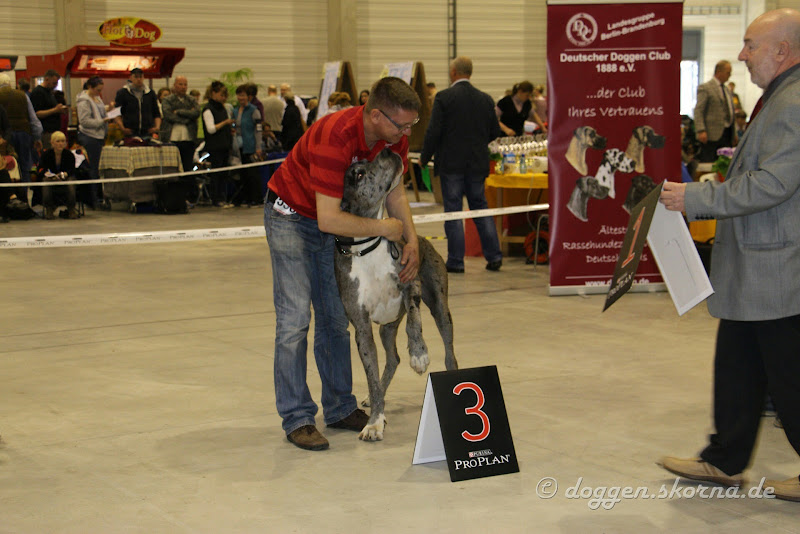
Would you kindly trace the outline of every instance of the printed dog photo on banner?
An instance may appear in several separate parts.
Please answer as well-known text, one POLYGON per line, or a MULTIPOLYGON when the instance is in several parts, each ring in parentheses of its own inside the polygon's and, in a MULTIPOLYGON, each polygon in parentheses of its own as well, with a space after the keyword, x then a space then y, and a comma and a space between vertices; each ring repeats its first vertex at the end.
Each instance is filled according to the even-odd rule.
MULTIPOLYGON (((601 162, 594 175, 585 175, 577 180, 566 207, 576 218, 584 222, 589 221, 588 204, 590 199, 602 200, 616 198, 616 174, 644 173, 645 167, 645 148, 662 149, 665 142, 665 137, 656 133, 652 126, 644 125, 634 128, 625 151, 615 148, 605 150, 601 162)), ((655 185, 654 181, 646 175, 639 175, 632 178, 626 199, 621 208, 629 213, 638 201, 644 198, 655 185)), ((580 172, 579 166, 586 167, 585 154, 588 145, 581 149, 578 133, 584 136, 586 131, 590 131, 598 139, 602 139, 603 148, 606 143, 606 138, 600 137, 594 129, 589 127, 579 127, 576 131, 567 153, 567 159, 573 167, 580 172), (580 159, 575 159, 575 155, 580 155, 580 159)))

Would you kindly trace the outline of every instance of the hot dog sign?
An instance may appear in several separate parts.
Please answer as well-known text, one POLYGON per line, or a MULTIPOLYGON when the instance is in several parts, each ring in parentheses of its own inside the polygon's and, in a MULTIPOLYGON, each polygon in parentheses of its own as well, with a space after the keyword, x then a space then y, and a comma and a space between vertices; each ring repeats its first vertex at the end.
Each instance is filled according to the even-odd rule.
POLYGON ((107 20, 98 27, 99 34, 106 40, 114 44, 125 46, 147 46, 151 45, 161 37, 162 33, 160 28, 155 24, 147 20, 133 17, 120 17, 107 20))

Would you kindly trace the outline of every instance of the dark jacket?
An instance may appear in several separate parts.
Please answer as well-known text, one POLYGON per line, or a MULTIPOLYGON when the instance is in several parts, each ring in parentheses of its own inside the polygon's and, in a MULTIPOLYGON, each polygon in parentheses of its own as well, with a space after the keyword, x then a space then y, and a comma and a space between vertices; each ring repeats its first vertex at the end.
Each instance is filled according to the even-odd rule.
MULTIPOLYGON (((220 151, 231 150, 232 146, 232 130, 230 125, 226 125, 218 129, 213 134, 208 131, 204 120, 203 126, 206 151, 220 151)), ((214 100, 209 100, 203 110, 204 113, 206 109, 211 110, 215 125, 229 118, 228 113, 224 105, 214 100)))
POLYGON ((436 93, 431 118, 426 133, 419 163, 424 167, 435 154, 435 169, 437 174, 467 174, 489 176, 489 156, 488 143, 502 135, 494 108, 493 99, 487 94, 480 91, 466 80, 436 93))
POLYGON ((0 105, 0 136, 7 140, 10 140, 11 124, 6 110, 4 106, 0 105))
POLYGON ((281 142, 285 150, 290 150, 297 142, 303 134, 302 118, 300 110, 293 101, 289 99, 286 107, 282 121, 281 142))
POLYGON ((523 135, 524 131, 524 124, 528 117, 532 108, 532 103, 528 100, 524 102, 521 111, 517 111, 516 107, 511 96, 506 96, 497 102, 497 107, 501 110, 502 114, 499 120, 508 127, 514 130, 517 136, 523 135))
POLYGON ((26 94, 22 91, 7 86, 0 88, 0 105, 4 106, 7 112, 12 131, 21 131, 29 134, 33 133, 27 106, 28 102, 26 94))
POLYGON ((133 130, 131 135, 136 136, 149 136, 148 130, 155 125, 155 118, 160 117, 160 113, 158 108, 156 94, 145 85, 143 91, 141 102, 133 92, 132 92, 131 83, 127 84, 116 93, 115 100, 115 106, 121 106, 121 113, 124 127, 133 130))
POLYGON ((70 179, 74 179, 76 173, 75 164, 75 158, 72 152, 68 149, 63 149, 61 157, 61 165, 57 167, 55 157, 55 150, 49 149, 43 153, 37 169, 37 173, 40 180, 44 180, 45 173, 48 171, 54 174, 61 172, 66 172, 70 179))
MULTIPOLYGON (((58 103, 55 98, 53 91, 38 84, 30 93, 30 100, 33 107, 36 112, 52 109, 57 106, 58 103)), ((61 125, 61 114, 56 113, 40 119, 44 132, 52 133, 59 130, 61 125)))

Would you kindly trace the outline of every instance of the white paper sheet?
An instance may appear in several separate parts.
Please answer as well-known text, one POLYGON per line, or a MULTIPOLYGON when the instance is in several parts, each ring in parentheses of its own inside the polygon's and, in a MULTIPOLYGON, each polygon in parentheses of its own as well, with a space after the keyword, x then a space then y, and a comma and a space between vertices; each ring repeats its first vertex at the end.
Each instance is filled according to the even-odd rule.
POLYGON ((677 311, 682 315, 714 293, 714 291, 685 222, 681 213, 668 210, 659 201, 657 205, 647 238, 648 244, 655 258, 677 311))

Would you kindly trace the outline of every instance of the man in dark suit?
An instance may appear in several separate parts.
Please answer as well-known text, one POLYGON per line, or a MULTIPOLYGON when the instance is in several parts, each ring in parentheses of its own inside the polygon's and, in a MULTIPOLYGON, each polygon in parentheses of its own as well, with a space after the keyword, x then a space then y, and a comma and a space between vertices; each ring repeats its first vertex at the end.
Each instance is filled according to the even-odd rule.
POLYGON ((726 60, 722 60, 717 63, 712 79, 698 86, 697 95, 697 101, 694 113, 695 129, 701 148, 699 158, 701 162, 714 162, 717 158, 716 152, 718 148, 736 146, 734 127, 734 114, 735 110, 730 92, 725 83, 730 77, 732 70, 730 62, 726 60))
MULTIPOLYGON (((440 176, 445 212, 461 211, 463 207, 463 197, 466 196, 470 210, 487 209, 484 182, 489 172, 489 155, 487 146, 490 141, 502 135, 494 108, 494 101, 489 95, 478 90, 469 82, 472 72, 472 61, 467 57, 461 56, 451 60, 449 73, 452 84, 449 88, 436 93, 430 122, 425 137, 419 164, 424 168, 435 154, 435 172, 440 176)), ((487 261, 486 270, 498 271, 502 264, 502 255, 495 225, 492 217, 480 217, 474 219, 479 235, 484 256, 487 261)), ((445 221, 445 230, 448 242, 447 271, 457 273, 464 273, 465 240, 462 220, 445 221)))
MULTIPOLYGON (((710 314, 719 318, 714 369, 714 417, 716 432, 698 459, 664 458, 660 463, 667 470, 687 478, 735 486, 741 485, 755 446, 765 394, 770 393, 790 444, 800 455, 800 253, 800 115, 800 11, 781 9, 762 14, 748 26, 739 60, 745 62, 755 84, 764 90, 761 110, 753 116, 732 159, 725 182, 682 183, 666 182, 660 198, 667 209, 685 212, 689 220, 718 218, 711 268, 711 280, 715 293, 707 300, 710 314)), ((764 487, 772 487, 777 498, 800 502, 800 479, 796 476, 784 481, 765 481, 764 487)))

